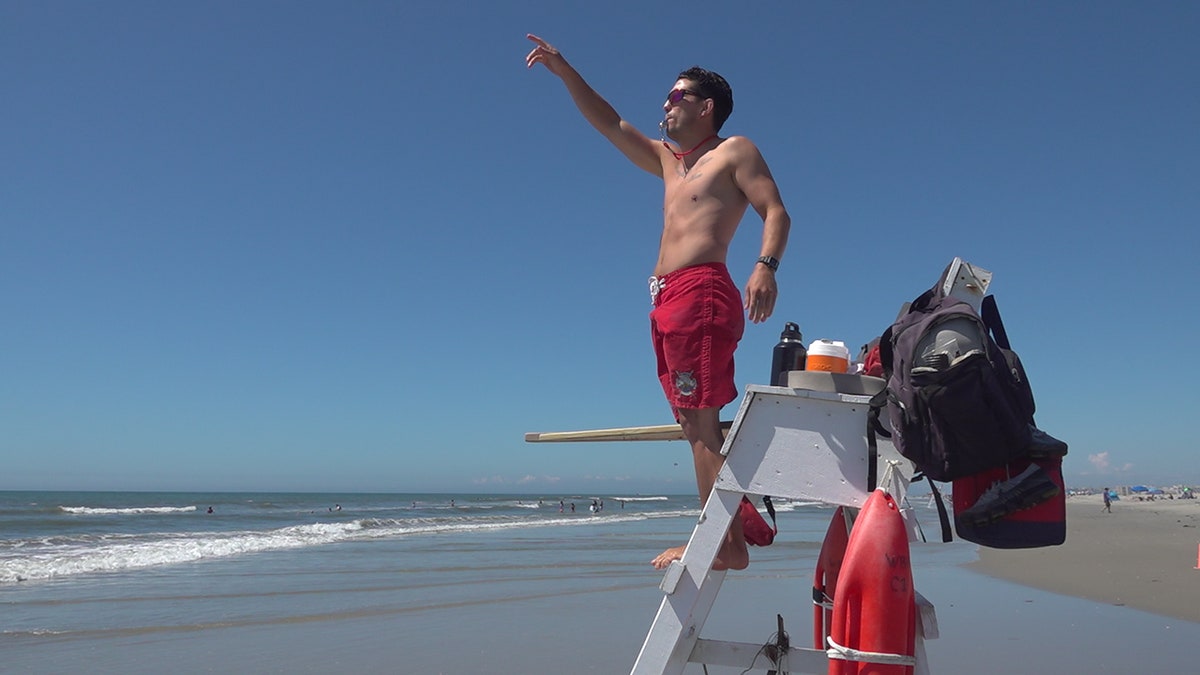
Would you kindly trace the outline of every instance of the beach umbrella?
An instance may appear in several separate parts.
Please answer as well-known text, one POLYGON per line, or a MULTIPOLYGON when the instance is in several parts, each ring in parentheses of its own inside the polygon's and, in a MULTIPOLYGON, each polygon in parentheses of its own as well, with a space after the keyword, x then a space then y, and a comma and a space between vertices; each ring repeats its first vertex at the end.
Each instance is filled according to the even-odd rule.
POLYGON ((1136 492, 1148 492, 1149 488, 1145 486, 1141 485, 1137 485, 1130 488, 1131 491, 1136 492))
POLYGON ((1154 495, 1160 495, 1165 494, 1163 490, 1155 488, 1156 489, 1149 490, 1149 494, 1154 495))

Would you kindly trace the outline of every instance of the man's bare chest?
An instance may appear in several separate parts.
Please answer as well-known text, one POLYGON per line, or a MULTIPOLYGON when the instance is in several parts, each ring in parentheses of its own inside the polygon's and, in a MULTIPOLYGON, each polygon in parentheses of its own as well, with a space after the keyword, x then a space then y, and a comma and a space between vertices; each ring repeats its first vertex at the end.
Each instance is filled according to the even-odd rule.
POLYGON ((733 180, 729 167, 718 159, 707 156, 699 159, 694 165, 688 166, 681 161, 664 174, 664 205, 668 208, 684 209, 714 201, 725 203, 736 203, 739 192, 733 180))

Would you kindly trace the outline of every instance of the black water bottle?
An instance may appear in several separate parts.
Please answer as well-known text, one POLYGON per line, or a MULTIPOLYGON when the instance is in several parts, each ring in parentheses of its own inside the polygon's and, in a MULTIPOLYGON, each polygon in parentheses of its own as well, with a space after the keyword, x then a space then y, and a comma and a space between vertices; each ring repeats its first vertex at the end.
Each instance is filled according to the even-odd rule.
POLYGON ((780 341, 774 348, 770 384, 777 386, 788 386, 788 372, 794 370, 804 370, 807 353, 803 343, 802 337, 798 324, 787 322, 781 334, 780 341))

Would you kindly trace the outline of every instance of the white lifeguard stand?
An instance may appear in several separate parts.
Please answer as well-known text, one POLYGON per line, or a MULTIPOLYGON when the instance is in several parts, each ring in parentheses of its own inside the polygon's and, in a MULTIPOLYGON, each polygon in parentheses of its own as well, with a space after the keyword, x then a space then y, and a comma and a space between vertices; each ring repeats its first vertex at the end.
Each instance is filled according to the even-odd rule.
MULTIPOLYGON (((726 459, 681 559, 670 564, 659 586, 665 595, 631 672, 635 675, 679 674, 690 663, 814 675, 827 674, 831 651, 779 645, 766 651, 764 645, 703 639, 699 637, 727 572, 710 570, 743 496, 758 496, 822 502, 857 509, 863 507, 873 488, 884 488, 900 505, 910 541, 924 541, 923 533, 905 499, 914 468, 886 438, 877 438, 875 458, 868 449, 867 426, 870 399, 885 383, 877 378, 806 371, 792 371, 786 387, 749 385, 721 450, 726 459)), ((530 442, 637 440, 669 440, 683 438, 678 425, 525 435, 530 442)), ((943 277, 943 293, 963 300, 978 310, 993 277, 991 272, 955 257, 943 277)), ((915 675, 929 675, 923 640, 938 637, 934 606, 916 592, 916 638, 913 665, 915 675)), ((898 663, 881 654, 864 661, 898 663)))
MULTIPOLYGON (((790 647, 764 651, 764 645, 701 639, 700 634, 727 572, 710 570, 743 496, 760 496, 820 502, 861 509, 873 488, 869 477, 880 476, 879 485, 903 505, 913 465, 897 453, 888 439, 878 438, 876 465, 871 467, 867 438, 869 400, 883 381, 859 376, 797 371, 790 374, 788 387, 749 385, 721 451, 727 458, 681 559, 670 564, 660 585, 665 595, 631 672, 635 675, 681 674, 689 662, 778 672, 825 674, 830 658, 825 650, 790 647)), ((937 636, 933 607, 918 596, 916 673, 926 673, 923 639, 937 636)), ((922 540, 919 526, 908 510, 902 510, 910 540, 922 540)))

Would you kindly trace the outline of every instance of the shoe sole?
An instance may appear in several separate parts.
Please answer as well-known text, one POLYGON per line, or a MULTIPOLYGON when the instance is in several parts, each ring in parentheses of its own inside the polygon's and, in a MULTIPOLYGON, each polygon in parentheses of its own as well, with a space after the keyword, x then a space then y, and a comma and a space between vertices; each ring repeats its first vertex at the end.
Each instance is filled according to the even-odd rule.
POLYGON ((980 513, 972 513, 968 510, 956 518, 956 521, 975 527, 985 526, 1002 519, 1015 512, 1034 507, 1059 495, 1062 489, 1056 484, 1051 482, 1040 490, 1032 491, 1020 499, 1003 504, 1001 508, 993 509, 980 513))

